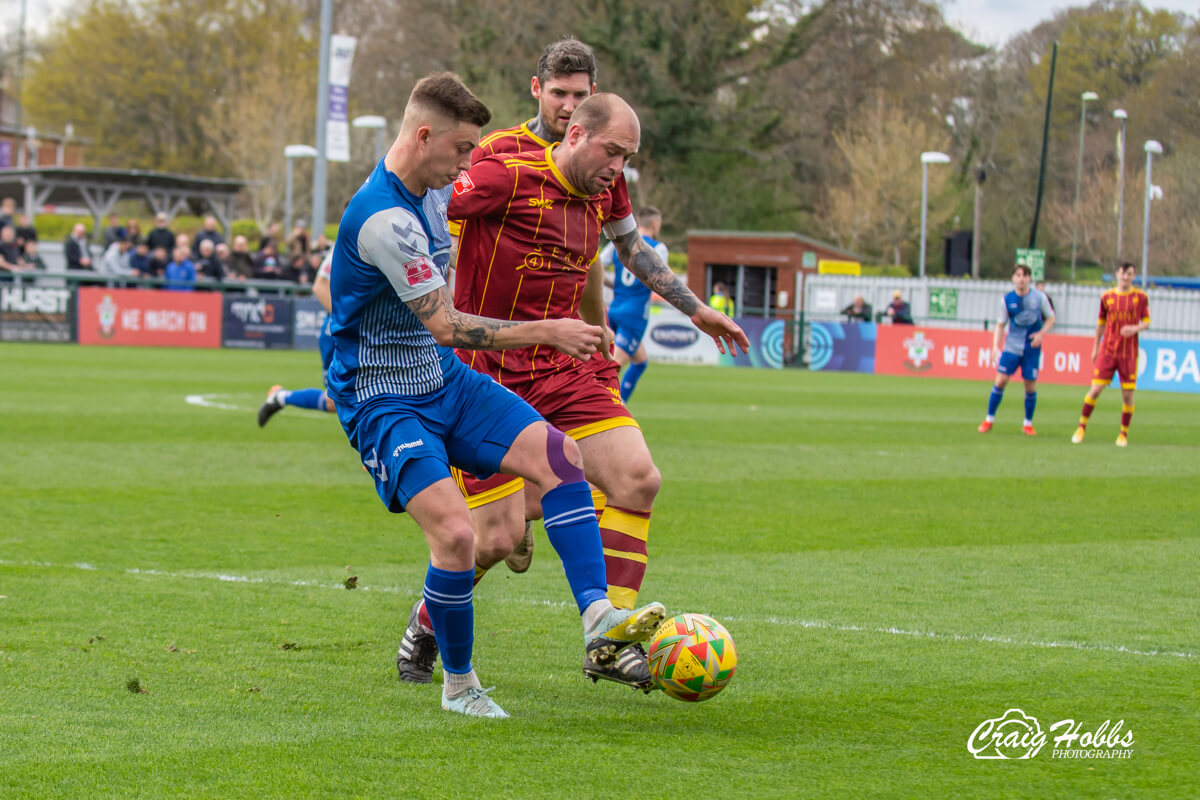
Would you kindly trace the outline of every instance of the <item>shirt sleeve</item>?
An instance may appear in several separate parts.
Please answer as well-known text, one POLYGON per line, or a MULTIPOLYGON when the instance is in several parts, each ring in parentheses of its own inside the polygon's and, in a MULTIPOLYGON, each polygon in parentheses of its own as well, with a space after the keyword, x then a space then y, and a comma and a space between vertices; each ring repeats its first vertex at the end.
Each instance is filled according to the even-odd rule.
POLYGON ((435 291, 446 284, 441 272, 434 264, 428 239, 420 222, 412 212, 404 208, 395 207, 376 212, 361 227, 357 241, 359 256, 362 261, 379 269, 387 278, 401 300, 408 302, 435 291))
POLYGON ((501 157, 489 156, 478 161, 467 171, 461 174, 453 185, 453 193, 446 213, 451 220, 462 220, 487 216, 506 207, 514 195, 519 168, 511 169, 505 166, 501 157))
POLYGON ((636 222, 633 217, 633 211, 624 174, 620 174, 617 178, 610 190, 612 197, 612 204, 604 228, 605 234, 611 241, 636 229, 636 222))
POLYGON ((667 247, 664 243, 659 242, 654 249, 656 253, 660 256, 664 264, 669 264, 669 251, 667 247))
POLYGON ((1009 321, 1009 317, 1007 305, 1005 297, 1001 296, 999 303, 999 315, 997 318, 997 324, 1007 324, 1009 321))
POLYGON ((324 278, 325 280, 329 280, 331 275, 331 267, 333 255, 333 246, 331 246, 322 261, 317 273, 317 278, 324 278))
POLYGON ((1052 318, 1056 315, 1049 299, 1048 295, 1043 292, 1040 292, 1040 308, 1044 319, 1052 318))
POLYGON ((1107 296, 1107 292, 1101 296, 1098 318, 1098 325, 1105 325, 1107 321, 1107 305, 1105 301, 1107 296))
POLYGON ((1148 296, 1144 294, 1140 295, 1141 314, 1140 321, 1149 324, 1150 318, 1148 296))

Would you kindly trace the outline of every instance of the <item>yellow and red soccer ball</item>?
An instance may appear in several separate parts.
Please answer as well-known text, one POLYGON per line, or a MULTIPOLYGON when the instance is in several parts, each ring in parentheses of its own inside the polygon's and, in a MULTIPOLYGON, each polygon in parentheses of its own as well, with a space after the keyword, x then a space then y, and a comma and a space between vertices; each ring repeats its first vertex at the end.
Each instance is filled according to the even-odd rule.
POLYGON ((656 685, 668 696, 688 702, 699 702, 715 696, 731 681, 737 665, 737 653, 732 637, 722 625, 707 615, 686 613, 669 619, 662 624, 651 639, 647 653, 650 672, 656 685))

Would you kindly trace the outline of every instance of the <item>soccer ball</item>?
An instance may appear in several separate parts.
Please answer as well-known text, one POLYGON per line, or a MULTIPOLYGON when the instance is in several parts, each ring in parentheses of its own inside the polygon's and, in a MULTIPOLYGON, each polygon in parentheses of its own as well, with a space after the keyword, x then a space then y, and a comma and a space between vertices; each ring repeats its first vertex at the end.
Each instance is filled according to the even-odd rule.
POLYGON ((647 655, 651 674, 656 685, 668 696, 688 702, 699 702, 715 696, 731 681, 737 665, 737 653, 732 637, 722 625, 706 615, 687 613, 670 618, 662 624, 651 639, 647 655))

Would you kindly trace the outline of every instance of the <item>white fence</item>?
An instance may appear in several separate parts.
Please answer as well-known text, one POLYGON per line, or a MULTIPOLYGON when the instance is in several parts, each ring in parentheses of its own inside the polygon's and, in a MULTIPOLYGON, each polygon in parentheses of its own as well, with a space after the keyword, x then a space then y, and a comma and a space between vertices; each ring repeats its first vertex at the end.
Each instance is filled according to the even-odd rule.
MULTIPOLYGON (((902 278, 810 275, 796 288, 798 295, 803 292, 805 321, 845 320, 841 312, 860 293, 876 314, 886 309, 895 290, 900 290, 918 324, 955 328, 992 328, 999 316, 1000 298, 1013 287, 1010 281, 979 281, 949 278, 902 278), (930 310, 930 292, 940 292, 944 303, 930 310), (953 305, 952 316, 946 309, 953 305)), ((1200 339, 1200 291, 1151 288, 1147 293, 1150 302, 1151 332, 1155 339, 1200 339)), ((1047 283, 1044 288, 1053 303, 1057 319, 1055 331, 1063 334, 1090 335, 1095 332, 1100 298, 1107 287, 1047 283)))

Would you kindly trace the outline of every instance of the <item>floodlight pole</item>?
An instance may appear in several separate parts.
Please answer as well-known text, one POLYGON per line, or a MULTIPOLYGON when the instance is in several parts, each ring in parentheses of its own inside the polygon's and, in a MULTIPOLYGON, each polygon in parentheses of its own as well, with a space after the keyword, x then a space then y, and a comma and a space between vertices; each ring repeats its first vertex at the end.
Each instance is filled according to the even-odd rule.
POLYGON ((1116 109, 1113 113, 1114 117, 1120 120, 1120 139, 1118 151, 1119 163, 1118 181, 1116 263, 1120 264, 1122 260, 1123 226, 1124 187, 1125 179, 1125 147, 1127 112, 1123 109, 1116 109))
POLYGON ((1077 170, 1073 211, 1071 265, 1071 282, 1075 282, 1076 274, 1077 235, 1079 224, 1079 209, 1085 137, 1086 109, 1088 101, 1099 100, 1098 94, 1090 90, 1081 94, 1081 108, 1077 170))
POLYGON ((330 31, 332 26, 332 0, 321 0, 321 11, 316 124, 315 139, 317 154, 315 158, 313 181, 313 201, 310 236, 314 238, 324 233, 325 217, 327 173, 326 149, 327 145, 326 134, 328 114, 329 92, 330 31))
POLYGON ((948 155, 934 151, 928 151, 921 154, 922 170, 921 234, 920 238, 919 273, 921 278, 925 278, 926 262, 926 233, 927 211, 928 177, 928 168, 930 163, 947 163, 951 160, 948 155))
POLYGON ((1147 158, 1144 209, 1143 241, 1142 252, 1142 289, 1146 290, 1148 286, 1148 252, 1150 217, 1150 211, 1152 196, 1152 162, 1154 154, 1161 154, 1163 150, 1162 144, 1155 140, 1147 140, 1144 146, 1147 158))

